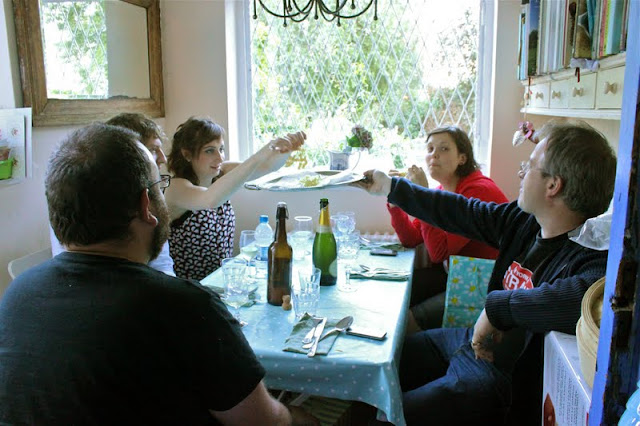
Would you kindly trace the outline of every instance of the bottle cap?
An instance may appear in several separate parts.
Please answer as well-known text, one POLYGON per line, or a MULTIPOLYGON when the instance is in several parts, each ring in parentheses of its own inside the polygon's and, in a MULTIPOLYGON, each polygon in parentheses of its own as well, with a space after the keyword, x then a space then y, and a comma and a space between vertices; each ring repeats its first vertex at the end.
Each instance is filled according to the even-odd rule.
POLYGON ((261 215, 259 220, 261 224, 262 223, 267 223, 268 221, 268 215, 261 215))
POLYGON ((286 207, 287 205, 287 203, 283 201, 281 201, 277 203, 277 206, 280 207, 286 207))

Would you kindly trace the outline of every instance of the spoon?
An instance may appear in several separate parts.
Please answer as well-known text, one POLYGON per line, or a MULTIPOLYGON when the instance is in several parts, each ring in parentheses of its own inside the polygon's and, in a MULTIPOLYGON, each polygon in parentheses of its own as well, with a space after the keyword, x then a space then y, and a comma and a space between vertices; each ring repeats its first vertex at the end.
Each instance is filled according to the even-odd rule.
MULTIPOLYGON (((331 329, 326 332, 320 337, 318 341, 321 341, 329 335, 336 332, 341 332, 345 330, 351 326, 354 320, 352 316, 347 316, 338 321, 335 327, 331 329)), ((302 346, 303 349, 309 349, 313 343, 309 343, 302 346)))

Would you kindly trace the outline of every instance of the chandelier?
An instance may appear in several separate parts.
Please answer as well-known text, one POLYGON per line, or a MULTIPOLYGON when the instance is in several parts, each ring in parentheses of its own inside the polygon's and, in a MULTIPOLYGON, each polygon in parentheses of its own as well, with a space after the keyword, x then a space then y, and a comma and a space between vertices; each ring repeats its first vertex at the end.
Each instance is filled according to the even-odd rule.
POLYGON ((283 18, 285 28, 288 19, 294 22, 301 22, 307 19, 313 11, 313 17, 316 21, 320 17, 329 22, 336 20, 338 27, 341 19, 349 19, 358 17, 365 13, 373 4, 374 8, 374 20, 378 20, 377 11, 377 0, 365 0, 365 5, 361 10, 357 10, 356 4, 356 0, 281 0, 282 2, 282 12, 280 13, 271 9, 265 4, 268 0, 253 0, 253 19, 257 19, 256 2, 269 14, 279 18, 283 18), (336 2, 334 7, 328 5, 329 1, 336 2), (344 7, 350 2, 350 7, 344 7), (304 5, 297 1, 306 2, 304 5))

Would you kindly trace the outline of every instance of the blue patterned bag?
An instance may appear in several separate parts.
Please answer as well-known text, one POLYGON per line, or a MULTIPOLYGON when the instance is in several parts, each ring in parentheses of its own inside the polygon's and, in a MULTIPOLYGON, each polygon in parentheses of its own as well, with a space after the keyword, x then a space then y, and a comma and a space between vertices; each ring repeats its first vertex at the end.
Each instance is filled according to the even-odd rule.
POLYGON ((493 268, 495 260, 457 256, 450 256, 449 263, 449 271, 446 292, 445 308, 442 327, 470 327, 474 325, 484 306, 488 284, 493 268))

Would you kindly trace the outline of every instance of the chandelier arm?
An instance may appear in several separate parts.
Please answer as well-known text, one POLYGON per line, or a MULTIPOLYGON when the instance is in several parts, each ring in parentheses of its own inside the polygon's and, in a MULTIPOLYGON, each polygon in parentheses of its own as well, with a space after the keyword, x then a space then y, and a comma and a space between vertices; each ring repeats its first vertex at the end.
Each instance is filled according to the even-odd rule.
MULTIPOLYGON (((280 18, 291 19, 295 21, 294 17, 305 13, 304 11, 296 7, 299 10, 295 13, 289 13, 285 10, 282 14, 275 12, 268 8, 262 0, 257 0, 261 7, 269 14, 275 17, 280 18)), ((311 5, 314 0, 309 0, 307 6, 311 5)), ((292 2, 296 4, 295 0, 292 2)), ((308 16, 308 11, 306 13, 308 16)), ((295 22, 300 22, 299 20, 295 22)))
MULTIPOLYGON (((349 19, 358 17, 362 15, 369 10, 372 5, 375 4, 374 10, 375 8, 377 11, 377 0, 370 0, 368 4, 359 12, 355 13, 352 15, 344 15, 339 12, 334 14, 335 16, 340 18, 343 19, 349 19)), ((373 19, 377 20, 377 12, 373 19)))
MULTIPOLYGON (((366 12, 374 5, 374 20, 378 20, 377 10, 378 11, 377 4, 378 0, 369 0, 362 10, 349 15, 341 13, 350 0, 335 0, 335 9, 331 9, 325 2, 327 0, 309 0, 301 7, 296 0, 282 0, 282 6, 283 10, 282 14, 274 11, 268 8, 263 0, 257 0, 261 7, 269 14, 275 17, 284 19, 284 25, 286 26, 287 18, 297 23, 304 21, 311 13, 315 8, 314 18, 318 20, 320 15, 326 22, 331 22, 337 19, 337 22, 340 27, 340 19, 350 19, 358 17, 362 15, 366 12)), ((256 0, 254 0, 254 19, 257 19, 256 4, 256 0)), ((351 9, 355 11, 355 0, 351 0, 351 9)))

